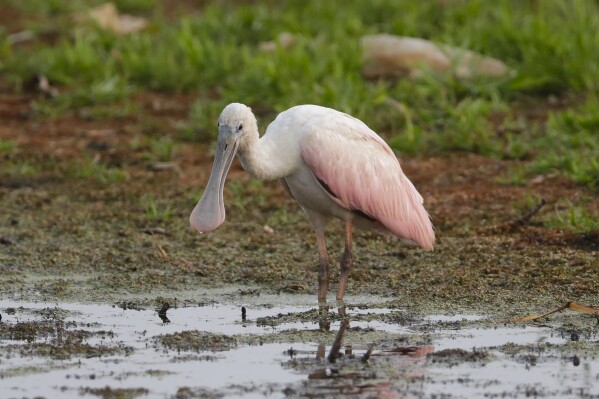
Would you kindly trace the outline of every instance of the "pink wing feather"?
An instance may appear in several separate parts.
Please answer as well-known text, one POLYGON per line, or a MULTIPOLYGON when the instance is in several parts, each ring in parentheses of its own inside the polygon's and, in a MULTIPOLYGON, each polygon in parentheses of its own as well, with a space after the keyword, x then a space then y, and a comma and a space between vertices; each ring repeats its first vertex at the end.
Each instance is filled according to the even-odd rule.
POLYGON ((396 236, 413 241, 426 250, 432 250, 435 239, 434 230, 429 216, 423 205, 423 199, 409 179, 405 176, 397 159, 387 144, 374 132, 359 120, 343 113, 343 118, 329 118, 305 125, 306 130, 300 145, 302 157, 317 178, 324 182, 335 195, 342 206, 347 209, 358 210, 377 220, 396 236))

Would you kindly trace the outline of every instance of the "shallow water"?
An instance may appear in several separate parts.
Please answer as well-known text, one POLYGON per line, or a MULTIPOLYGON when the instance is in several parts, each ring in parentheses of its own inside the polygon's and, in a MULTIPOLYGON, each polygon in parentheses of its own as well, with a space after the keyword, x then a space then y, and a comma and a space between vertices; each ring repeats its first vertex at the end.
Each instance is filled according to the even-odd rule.
POLYGON ((61 344, 54 333, 37 336, 30 342, 12 339, 4 334, 0 343, 4 353, 0 356, 0 397, 77 397, 99 395, 97 390, 109 386, 112 390, 146 388, 141 397, 172 398, 200 397, 209 394, 227 397, 344 396, 429 397, 433 396, 456 397, 536 395, 550 397, 599 397, 599 361, 596 351, 588 351, 584 343, 597 346, 597 332, 580 338, 576 345, 570 347, 572 336, 548 327, 533 327, 501 323, 476 324, 485 318, 479 315, 429 315, 401 325, 388 321, 384 316, 401 310, 363 306, 346 308, 351 328, 341 353, 346 353, 333 364, 325 358, 342 323, 333 307, 330 311, 330 333, 318 332, 322 327, 316 315, 317 308, 298 295, 297 306, 274 305, 264 298, 248 303, 246 319, 242 321, 241 306, 229 303, 173 308, 166 313, 170 322, 164 323, 154 309, 134 310, 99 304, 0 302, 3 328, 26 322, 55 322, 57 308, 63 311, 59 317, 66 329, 86 331, 84 342, 92 346, 131 349, 89 358, 75 353, 63 359, 20 350, 36 343, 61 344), (186 351, 166 348, 156 341, 156 337, 184 331, 202 331, 236 337, 238 343, 227 350, 186 351), (515 354, 510 354, 498 347, 507 344, 527 345, 515 354), (367 362, 360 361, 370 344, 374 345, 372 356, 367 362), (264 337, 262 344, 250 344, 243 337, 264 337), (486 353, 480 357, 467 358, 472 353, 486 353), (299 337, 292 335, 298 332, 313 334, 299 337), (261 317, 276 321, 261 324, 261 317), (453 354, 446 351, 455 349, 467 350, 453 354))

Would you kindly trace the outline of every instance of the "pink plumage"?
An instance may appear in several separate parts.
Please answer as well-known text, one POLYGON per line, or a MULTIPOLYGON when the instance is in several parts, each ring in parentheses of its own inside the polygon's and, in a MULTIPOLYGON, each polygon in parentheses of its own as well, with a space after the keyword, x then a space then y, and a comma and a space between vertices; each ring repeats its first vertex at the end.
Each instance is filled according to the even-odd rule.
POLYGON ((334 130, 322 123, 311 125, 307 130, 300 143, 301 154, 304 161, 309 166, 316 177, 327 185, 344 208, 361 212, 378 221, 395 236, 415 242, 425 250, 432 250, 435 239, 434 231, 430 218, 423 205, 423 199, 409 179, 405 176, 397 159, 388 145, 362 122, 347 115, 348 121, 340 126, 338 119, 334 130))
POLYGON ((219 118, 217 145, 212 171, 205 191, 190 217, 190 222, 198 231, 206 232, 216 229, 225 219, 223 191, 226 176, 236 151, 244 168, 255 178, 270 180, 279 179, 306 213, 314 229, 319 256, 318 283, 318 301, 326 302, 329 285, 329 260, 325 239, 325 224, 330 217, 342 220, 345 225, 345 247, 340 263, 340 274, 336 300, 343 300, 353 263, 352 234, 354 226, 391 234, 416 243, 424 249, 432 250, 435 240, 435 234, 428 214, 423 206, 423 198, 404 174, 394 153, 380 137, 361 121, 339 111, 314 105, 304 105, 293 107, 279 114, 260 138, 256 119, 249 107, 236 102, 225 107, 219 118))

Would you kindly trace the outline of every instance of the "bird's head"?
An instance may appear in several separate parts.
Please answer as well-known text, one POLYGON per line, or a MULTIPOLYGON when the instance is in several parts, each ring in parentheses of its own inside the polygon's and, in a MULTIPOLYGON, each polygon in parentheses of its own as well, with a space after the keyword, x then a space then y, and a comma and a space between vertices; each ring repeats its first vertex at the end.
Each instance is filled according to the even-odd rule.
POLYGON ((239 143, 249 132, 257 131, 257 124, 256 119, 250 108, 243 104, 237 103, 233 103, 226 106, 221 113, 218 122, 218 142, 225 142, 230 144, 239 143))
POLYGON ((257 122, 250 108, 245 105, 237 103, 233 103, 226 106, 221 113, 218 122, 218 131, 217 146, 212 171, 204 193, 192 212, 189 219, 192 226, 200 232, 208 232, 214 230, 224 222, 225 216, 223 193, 226 176, 239 146, 250 133, 257 134, 257 122))

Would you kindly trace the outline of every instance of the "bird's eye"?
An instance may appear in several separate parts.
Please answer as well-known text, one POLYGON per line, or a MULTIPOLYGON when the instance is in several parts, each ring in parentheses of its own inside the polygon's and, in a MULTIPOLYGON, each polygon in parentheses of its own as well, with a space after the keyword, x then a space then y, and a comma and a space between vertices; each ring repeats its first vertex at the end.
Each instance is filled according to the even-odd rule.
POLYGON ((220 123, 218 121, 217 126, 218 127, 220 127, 220 123))
POLYGON ((240 124, 238 127, 238 131, 241 131, 243 128, 243 124, 240 124))

